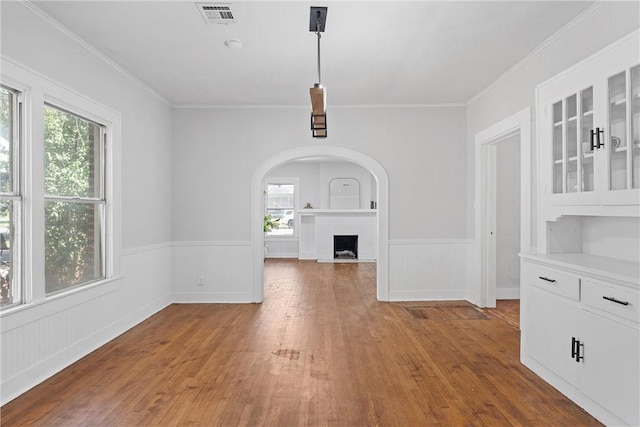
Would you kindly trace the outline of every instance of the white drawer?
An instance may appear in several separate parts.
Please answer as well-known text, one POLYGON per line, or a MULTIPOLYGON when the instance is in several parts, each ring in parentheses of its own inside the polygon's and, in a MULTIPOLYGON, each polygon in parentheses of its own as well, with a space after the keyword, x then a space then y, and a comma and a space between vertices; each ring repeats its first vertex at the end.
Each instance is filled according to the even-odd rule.
POLYGON ((551 268, 544 267, 534 264, 524 263, 524 276, 527 283, 549 291, 576 301, 580 300, 580 279, 567 273, 551 268))
POLYGON ((584 304, 611 314, 619 316, 635 322, 640 322, 640 313, 639 306, 640 294, 638 290, 613 286, 588 281, 584 280, 582 284, 582 300, 584 304))

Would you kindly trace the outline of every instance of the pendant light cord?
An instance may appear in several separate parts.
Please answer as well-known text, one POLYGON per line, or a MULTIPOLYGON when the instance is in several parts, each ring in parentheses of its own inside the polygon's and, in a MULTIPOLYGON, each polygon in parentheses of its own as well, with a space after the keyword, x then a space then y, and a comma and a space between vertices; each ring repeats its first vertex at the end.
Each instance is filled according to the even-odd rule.
POLYGON ((317 47, 317 52, 318 74, 318 82, 321 87, 321 70, 320 41, 321 37, 320 28, 320 13, 318 10, 317 14, 318 16, 316 22, 317 47))

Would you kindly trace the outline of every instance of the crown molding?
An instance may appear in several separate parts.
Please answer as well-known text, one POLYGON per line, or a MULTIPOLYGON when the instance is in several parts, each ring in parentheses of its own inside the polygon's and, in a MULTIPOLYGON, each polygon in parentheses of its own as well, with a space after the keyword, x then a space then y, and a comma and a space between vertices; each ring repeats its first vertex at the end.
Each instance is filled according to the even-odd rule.
POLYGON ((150 87, 104 54, 59 22, 32 3, 30 0, 19 0, 20 3, 29 9, 66 36, 98 58, 118 72, 132 81, 137 85, 166 105, 172 106, 172 103, 166 98, 150 87))
MULTIPOLYGON (((356 104, 334 105, 329 105, 326 110, 357 109, 392 109, 447 108, 455 108, 466 107, 467 103, 443 103, 441 104, 356 104)), ((311 107, 307 105, 223 105, 201 104, 175 104, 171 106, 175 109, 209 109, 232 110, 270 109, 303 109, 307 110, 311 107)))
POLYGON ((466 102, 467 106, 476 101, 502 82, 546 48, 552 44, 564 34, 591 14, 605 3, 605 0, 596 0, 595 3, 590 6, 544 41, 522 59, 503 74, 497 79, 491 83, 466 102))

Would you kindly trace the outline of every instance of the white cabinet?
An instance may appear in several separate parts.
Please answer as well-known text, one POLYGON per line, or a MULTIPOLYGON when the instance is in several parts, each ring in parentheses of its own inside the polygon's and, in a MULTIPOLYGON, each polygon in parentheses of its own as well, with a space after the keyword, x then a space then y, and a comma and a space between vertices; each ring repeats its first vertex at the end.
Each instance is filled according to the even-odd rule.
POLYGON ((578 314, 579 310, 575 305, 569 304, 561 298, 548 292, 532 287, 529 294, 528 307, 530 320, 527 338, 528 354, 551 371, 568 382, 575 383, 577 379, 577 365, 570 356, 570 344, 575 336, 578 325, 578 314), (546 313, 540 317, 539 313, 546 313))
POLYGON ((537 87, 536 96, 538 160, 539 175, 537 225, 539 254, 522 254, 521 283, 521 359, 523 363, 602 422, 611 425, 640 425, 640 311, 640 220, 640 57, 640 31, 636 31, 537 87))
POLYGON ((630 277, 613 276, 608 272, 585 268, 584 264, 589 264, 594 257, 575 255, 569 257, 561 255, 523 255, 522 282, 522 362, 604 423, 619 425, 640 425, 640 341, 639 312, 640 300, 637 263, 618 261, 612 262, 612 269, 631 271, 630 277), (609 275, 611 282, 603 280, 609 275))
POLYGON ((581 361, 581 371, 579 377, 579 386, 582 392, 627 423, 634 426, 640 425, 639 408, 640 397, 638 380, 640 376, 638 355, 639 337, 639 329, 617 321, 583 309, 580 315, 580 329, 581 361))
POLYGON ((541 176, 543 184, 542 193, 544 203, 551 206, 586 206, 582 209, 573 209, 571 214, 594 214, 593 206, 616 206, 620 215, 640 215, 640 210, 629 211, 628 206, 638 206, 640 201, 640 64, 638 35, 627 38, 539 86, 537 90, 537 105, 541 176))

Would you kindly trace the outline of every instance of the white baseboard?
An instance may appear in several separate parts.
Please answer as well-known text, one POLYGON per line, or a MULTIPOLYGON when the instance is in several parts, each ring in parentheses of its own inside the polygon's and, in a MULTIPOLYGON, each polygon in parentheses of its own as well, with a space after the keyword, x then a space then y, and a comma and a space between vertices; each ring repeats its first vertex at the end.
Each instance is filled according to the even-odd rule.
POLYGON ((496 288, 496 299, 513 300, 520 299, 520 290, 519 286, 514 288, 496 288))
POLYGON ((404 291, 390 291, 389 296, 389 301, 434 301, 457 300, 466 300, 464 288, 457 290, 426 290, 404 291))
POLYGON ((173 294, 173 302, 176 303, 253 303, 253 294, 249 292, 180 292, 173 294))

